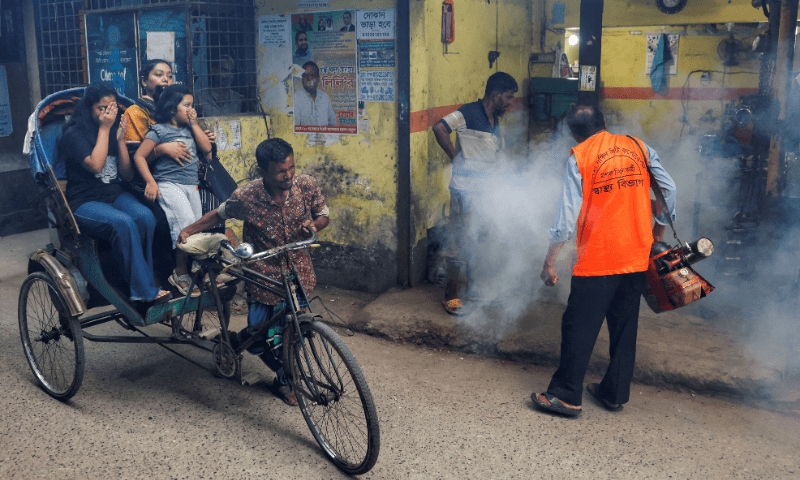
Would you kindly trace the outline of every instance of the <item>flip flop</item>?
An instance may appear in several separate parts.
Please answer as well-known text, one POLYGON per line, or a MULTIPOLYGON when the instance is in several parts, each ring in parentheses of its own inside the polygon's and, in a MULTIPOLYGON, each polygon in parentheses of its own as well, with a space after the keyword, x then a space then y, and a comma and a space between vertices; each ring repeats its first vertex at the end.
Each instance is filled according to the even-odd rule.
POLYGON ((581 414, 582 409, 573 409, 566 406, 556 397, 546 392, 541 394, 548 400, 549 404, 542 401, 537 397, 535 392, 530 395, 533 403, 543 410, 572 417, 576 417, 581 414))
POLYGON ((169 291, 160 290, 158 296, 152 299, 135 301, 137 304, 143 307, 149 308, 153 306, 161 304, 172 300, 173 296, 169 291))
POLYGON ((289 406, 297 406, 298 404, 296 396, 294 391, 287 385, 282 384, 275 378, 272 384, 269 388, 275 396, 276 396, 289 406))
POLYGON ((625 406, 621 404, 615 406, 606 400, 601 397, 599 393, 599 384, 597 383, 587 384, 586 391, 606 409, 613 412, 621 411, 625 406))
POLYGON ((442 302, 446 312, 452 315, 459 316, 463 316, 469 313, 464 307, 460 299, 453 299, 449 300, 445 300, 442 302))

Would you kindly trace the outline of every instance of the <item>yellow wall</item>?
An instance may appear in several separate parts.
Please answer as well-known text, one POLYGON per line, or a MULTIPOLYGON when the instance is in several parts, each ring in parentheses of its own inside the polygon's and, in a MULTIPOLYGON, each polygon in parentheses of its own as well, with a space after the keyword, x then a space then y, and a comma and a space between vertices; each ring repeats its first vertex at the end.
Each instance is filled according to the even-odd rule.
MULTIPOLYGON (((503 71, 513 76, 518 82, 521 108, 507 114, 502 121, 505 128, 507 145, 513 150, 525 152, 527 145, 527 108, 525 104, 528 72, 527 65, 530 52, 532 2, 524 0, 511 0, 489 3, 484 0, 455 0, 455 41, 447 47, 446 54, 441 39, 441 0, 425 0, 410 2, 411 112, 430 112, 428 125, 441 118, 447 109, 431 110, 472 102, 482 98, 487 78, 497 71, 503 71), (501 54, 493 66, 489 69, 488 52, 498 50, 501 54)), ((415 237, 412 244, 424 238, 428 229, 440 224, 447 211, 449 198, 450 161, 438 145, 429 127, 415 132, 412 124, 411 145, 412 193, 412 225, 415 237)))
MULTIPOLYGON (((729 0, 689 0, 685 8, 678 13, 670 15, 662 12, 656 7, 654 0, 604 0, 603 26, 642 26, 700 24, 710 23, 745 22, 759 22, 766 21, 762 12, 752 7, 749 0, 735 0, 729 3, 729 0)), ((558 28, 578 27, 580 22, 580 0, 546 0, 546 16, 551 19, 552 3, 560 2, 566 4, 565 23, 551 26, 558 28)))
MULTIPOLYGON (((728 2, 728 0, 690 1, 681 12, 669 16, 659 11, 652 0, 606 0, 604 5, 601 68, 602 106, 610 122, 639 124, 651 142, 667 143, 679 137, 683 126, 683 135, 717 129, 719 122, 699 121, 710 109, 713 117, 719 117, 729 100, 721 100, 721 95, 713 96, 727 88, 727 95, 737 96, 731 89, 755 89, 758 85, 758 56, 753 54, 746 56, 738 67, 725 67, 717 54, 717 46, 727 35, 703 35, 706 24, 715 24, 719 30, 725 31, 725 23, 735 22, 734 30, 747 29, 753 33, 735 35, 748 49, 758 28, 757 22, 767 21, 761 10, 753 8, 749 2, 728 2), (650 89, 650 78, 645 73, 646 49, 646 32, 681 33, 677 75, 668 77, 668 87, 673 90, 648 98, 610 99, 620 93, 619 89, 650 89), (712 71, 710 82, 702 81, 700 73, 688 74, 696 70, 712 71), (681 92, 705 97, 681 103, 681 92), (687 125, 681 123, 685 105, 687 125)), ((566 40, 570 33, 561 29, 579 27, 580 0, 559 0, 567 5, 564 24, 554 25, 550 22, 554 0, 546 0, 545 12, 550 30, 546 31, 546 52, 557 43, 561 44, 571 61, 578 59, 578 47, 568 47, 566 40)), ((549 76, 549 68, 534 67, 534 76, 549 76)), ((629 97, 641 97, 646 92, 630 90, 629 97)))
MULTIPOLYGON (((300 73, 299 66, 292 68, 291 51, 295 49, 293 36, 290 45, 283 47, 256 45, 259 97, 271 123, 271 135, 286 140, 294 147, 298 173, 309 174, 317 180, 330 208, 330 224, 319 237, 326 245, 315 253, 315 267, 321 282, 349 288, 379 291, 397 285, 397 136, 398 128, 396 103, 367 102, 359 125, 359 135, 313 135, 293 133, 292 102, 292 77, 300 73)), ((256 20, 262 15, 288 15, 305 12, 395 8, 395 0, 332 0, 330 8, 318 9, 298 9, 296 0, 261 0, 256 2, 256 20)), ((396 58, 398 64, 404 59, 396 58)), ((253 151, 256 145, 249 145, 253 151)))
MULTIPOLYGON (((395 103, 365 103, 365 116, 368 120, 369 132, 356 135, 328 135, 328 145, 309 145, 310 135, 293 133, 293 119, 287 112, 286 104, 291 105, 291 88, 287 96, 284 81, 289 73, 290 64, 276 65, 268 59, 273 55, 265 46, 257 45, 257 58, 259 65, 259 88, 264 107, 272 122, 272 135, 288 141, 295 148, 295 158, 300 171, 313 175, 322 186, 331 210, 331 224, 321 235, 322 240, 348 245, 368 246, 379 241, 395 249, 396 196, 397 130, 395 103)), ((391 0, 377 1, 333 1, 329 10, 394 8, 395 2, 391 0)), ((256 15, 288 14, 314 10, 297 9, 297 1, 270 1, 258 9, 256 15)))
MULTIPOLYGON (((602 109, 613 116, 614 111, 620 113, 619 122, 633 120, 640 124, 646 137, 663 144, 679 137, 683 127, 683 135, 719 129, 719 122, 699 121, 709 110, 713 111, 711 116, 718 118, 724 111, 724 105, 730 102, 729 98, 738 98, 737 89, 758 89, 759 63, 757 54, 746 54, 738 66, 724 66, 717 52, 718 44, 728 37, 683 35, 680 39, 677 60, 677 74, 668 78, 669 100, 658 94, 649 99, 604 99, 602 109), (710 80, 702 80, 699 70, 710 71, 710 80), (687 124, 683 125, 680 120, 684 115, 684 107, 687 124), (690 99, 691 95, 702 95, 703 99, 690 99), (723 97, 723 89, 728 90, 727 97, 723 97), (687 98, 682 103, 681 97, 687 98)), ((601 75, 604 92, 616 88, 641 88, 651 91, 650 77, 646 76, 645 69, 646 40, 644 35, 631 35, 630 28, 604 28, 603 37, 601 75)), ((753 39, 739 36, 738 40, 745 40, 744 44, 753 39)))

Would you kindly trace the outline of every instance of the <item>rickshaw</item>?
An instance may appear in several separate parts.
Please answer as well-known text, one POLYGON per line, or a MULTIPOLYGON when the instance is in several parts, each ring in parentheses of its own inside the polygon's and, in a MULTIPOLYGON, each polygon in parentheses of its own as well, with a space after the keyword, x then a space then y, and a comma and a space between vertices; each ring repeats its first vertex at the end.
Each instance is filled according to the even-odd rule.
MULTIPOLYGON (((337 333, 314 314, 287 252, 312 247, 317 237, 255 253, 247 242, 234 247, 223 233, 202 233, 190 252, 194 265, 190 293, 196 284, 202 293, 198 296, 185 295, 147 308, 130 303, 127 286, 121 282, 108 246, 82 235, 64 196, 66 171, 56 154, 56 143, 66 119, 83 94, 83 87, 51 94, 36 107, 30 167, 41 192, 34 201, 51 225, 51 243, 34 253, 29 260, 28 275, 21 286, 18 307, 18 319, 24 355, 39 385, 51 396, 64 402, 76 394, 82 383, 85 364, 84 340, 95 342, 170 344, 189 345, 210 353, 215 375, 242 380, 242 352, 260 338, 266 338, 268 346, 283 362, 285 373, 308 427, 326 455, 345 473, 360 474, 369 471, 377 461, 380 445, 379 425, 372 395, 358 363, 337 333), (249 339, 234 347, 228 327, 231 312, 230 305, 240 281, 265 289, 283 300, 271 319, 249 328, 249 339), (281 261, 281 280, 271 279, 248 267, 251 263, 275 257, 281 261), (89 332, 92 327, 114 321, 123 329, 143 335, 100 335, 89 332), (281 334, 275 336, 275 327, 283 318, 287 322, 281 334)), ((120 95, 119 105, 126 108, 133 103, 120 95)))

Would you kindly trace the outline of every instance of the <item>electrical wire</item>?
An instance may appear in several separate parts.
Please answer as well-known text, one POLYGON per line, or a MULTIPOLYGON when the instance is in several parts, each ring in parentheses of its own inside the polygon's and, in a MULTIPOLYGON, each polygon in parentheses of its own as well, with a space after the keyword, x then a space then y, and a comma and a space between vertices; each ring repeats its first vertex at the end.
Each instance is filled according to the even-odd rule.
MULTIPOLYGON (((690 79, 693 74, 700 73, 718 73, 722 74, 722 93, 725 89, 725 75, 748 74, 760 75, 760 72, 746 71, 728 72, 725 66, 723 71, 702 69, 703 70, 694 70, 688 73, 681 90, 681 98, 682 114, 681 121, 682 125, 679 137, 682 137, 684 132, 685 126, 689 123, 687 117, 688 106, 690 99, 688 96, 688 91, 690 79)), ((720 94, 721 109, 724 109, 724 105, 723 101, 724 95, 720 94)))

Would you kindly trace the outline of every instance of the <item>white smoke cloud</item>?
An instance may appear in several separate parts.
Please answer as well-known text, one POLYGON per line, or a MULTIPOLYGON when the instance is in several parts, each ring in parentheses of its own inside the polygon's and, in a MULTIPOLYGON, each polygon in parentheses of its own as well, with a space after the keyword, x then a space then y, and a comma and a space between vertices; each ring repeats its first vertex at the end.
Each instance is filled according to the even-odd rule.
MULTIPOLYGON (((731 228, 739 211, 760 212, 756 194, 749 195, 740 182, 742 162, 737 157, 721 158, 700 149, 702 135, 689 135, 679 139, 646 135, 635 115, 613 115, 626 123, 619 125, 608 125, 610 133, 635 135, 656 150, 664 167, 677 184, 677 217, 675 227, 682 242, 692 242, 701 237, 711 238, 715 246, 715 255, 694 267, 717 288, 709 296, 679 310, 681 314, 697 317, 693 322, 701 322, 730 335, 761 363, 758 368, 800 371, 800 341, 797 312, 800 307, 800 227, 776 221, 775 212, 761 212, 764 219, 772 218, 771 222, 744 224, 748 233, 742 234, 731 228)), ((554 289, 544 286, 539 276, 549 243, 547 233, 552 224, 562 185, 563 172, 570 149, 575 143, 563 125, 547 142, 531 143, 529 158, 508 158, 508 167, 486 182, 490 192, 476 205, 470 231, 483 239, 473 256, 472 295, 476 300, 474 312, 458 319, 482 341, 496 341, 515 331, 521 318, 544 296, 556 296, 565 304, 574 252, 567 244, 557 263, 560 284, 554 289)), ((664 239, 671 244, 678 244, 668 227, 664 239)))

